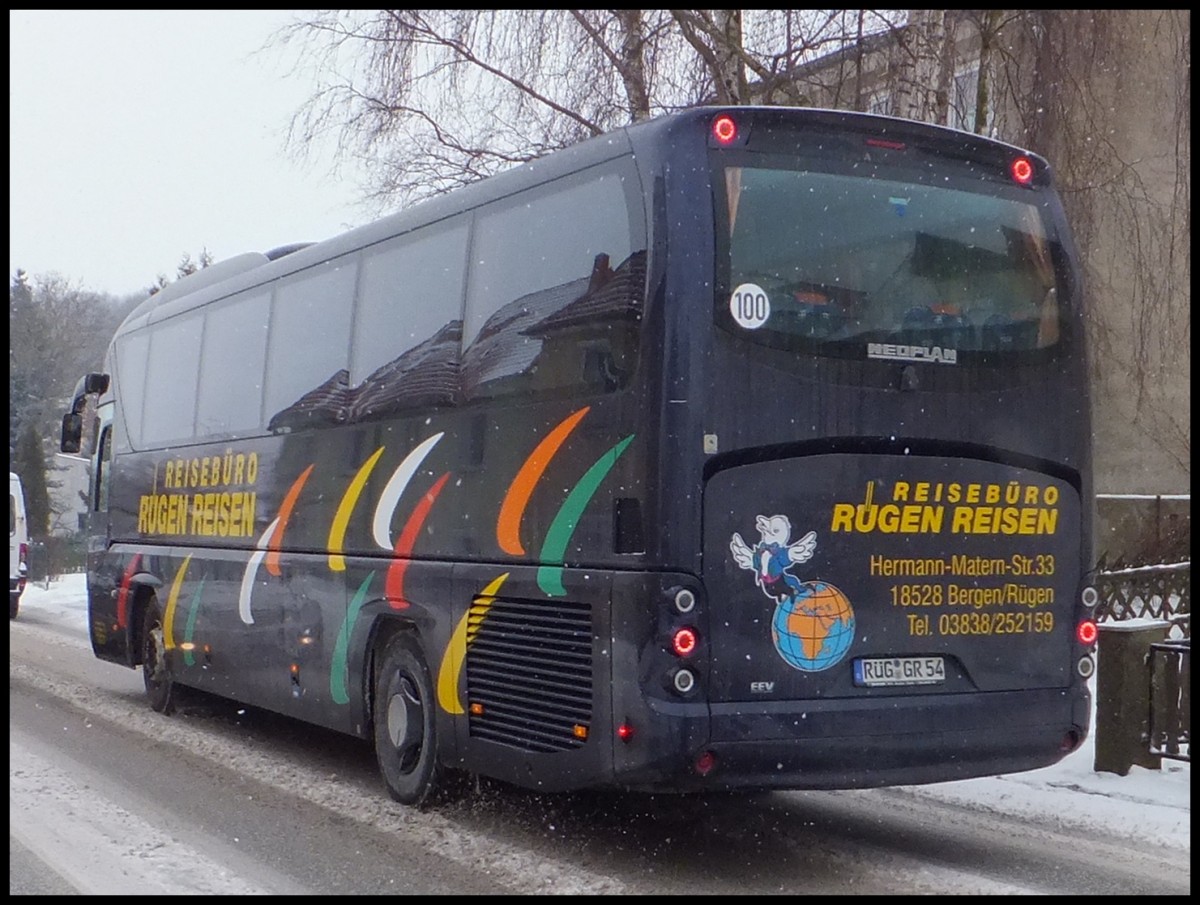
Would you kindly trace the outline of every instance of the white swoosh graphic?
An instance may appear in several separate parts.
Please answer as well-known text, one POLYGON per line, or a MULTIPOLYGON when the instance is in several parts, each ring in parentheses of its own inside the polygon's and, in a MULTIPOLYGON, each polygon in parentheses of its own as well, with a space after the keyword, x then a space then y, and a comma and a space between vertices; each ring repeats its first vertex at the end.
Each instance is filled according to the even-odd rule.
POLYGON ((278 517, 272 521, 256 544, 257 549, 251 555, 244 573, 239 594, 238 611, 243 622, 248 625, 253 624, 254 620, 250 608, 250 599, 254 580, 258 567, 267 554, 267 548, 275 531, 280 523, 278 517))
POLYGON ((390 536, 391 522, 400 497, 426 456, 443 436, 445 432, 439 432, 424 441, 410 452, 395 470, 381 494, 373 517, 373 536, 376 543, 382 548, 389 551, 393 550, 393 543, 390 536))

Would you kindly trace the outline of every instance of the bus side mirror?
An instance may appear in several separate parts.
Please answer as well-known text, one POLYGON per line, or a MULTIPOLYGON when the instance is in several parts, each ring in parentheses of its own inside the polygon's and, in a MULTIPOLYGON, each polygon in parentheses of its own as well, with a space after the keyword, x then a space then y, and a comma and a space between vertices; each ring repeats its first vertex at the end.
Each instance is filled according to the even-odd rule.
POLYGON ((63 415, 60 445, 60 450, 65 453, 79 453, 82 443, 83 418, 81 414, 70 412, 63 415))
POLYGON ((88 395, 93 394, 102 395, 109 389, 110 377, 107 373, 91 372, 80 378, 76 385, 69 411, 63 416, 60 443, 60 450, 64 453, 79 453, 82 447, 83 418, 82 414, 86 408, 88 395))
POLYGON ((84 394, 93 394, 102 395, 107 391, 109 384, 109 374, 93 372, 85 375, 83 379, 84 388, 84 394))

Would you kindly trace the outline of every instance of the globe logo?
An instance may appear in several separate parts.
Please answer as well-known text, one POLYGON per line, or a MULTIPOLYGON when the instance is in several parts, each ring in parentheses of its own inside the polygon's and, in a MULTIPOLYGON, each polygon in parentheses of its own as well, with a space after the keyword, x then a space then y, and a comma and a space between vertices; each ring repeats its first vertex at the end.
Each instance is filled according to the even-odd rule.
POLYGON ((850 602, 838 588, 821 581, 803 582, 798 592, 780 600, 775 610, 772 621, 772 639, 779 654, 789 666, 807 672, 816 672, 828 669, 843 659, 849 650, 854 637, 855 617, 850 602))
POLYGON ((759 516, 755 520, 761 539, 751 547, 736 531, 731 538, 730 547, 736 566, 754 573, 756 584, 765 595, 777 603, 771 622, 772 639, 776 649, 785 662, 793 668, 807 672, 817 672, 830 668, 845 657, 853 641, 855 629, 855 616, 848 598, 837 588, 823 581, 803 581, 791 573, 792 566, 812 559, 816 548, 816 532, 810 531, 795 542, 791 541, 791 522, 785 515, 759 516))

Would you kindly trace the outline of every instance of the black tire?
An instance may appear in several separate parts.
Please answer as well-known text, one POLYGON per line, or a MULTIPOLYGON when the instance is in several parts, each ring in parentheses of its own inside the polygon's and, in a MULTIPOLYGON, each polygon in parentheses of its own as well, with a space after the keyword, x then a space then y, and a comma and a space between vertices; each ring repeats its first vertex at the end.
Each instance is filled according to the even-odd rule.
POLYGON ((439 764, 436 722, 436 699, 430 671, 417 641, 410 634, 401 633, 390 639, 379 662, 374 703, 374 736, 376 756, 386 789, 391 798, 406 805, 421 807, 446 799, 455 785, 448 770, 439 764))
POLYGON ((20 596, 19 594, 10 592, 10 620, 16 618, 18 614, 20 596))
POLYGON ((175 711, 177 700, 177 687, 171 674, 166 655, 162 612, 155 597, 151 597, 145 608, 142 625, 141 640, 142 673, 148 701, 153 710, 168 715, 175 711))

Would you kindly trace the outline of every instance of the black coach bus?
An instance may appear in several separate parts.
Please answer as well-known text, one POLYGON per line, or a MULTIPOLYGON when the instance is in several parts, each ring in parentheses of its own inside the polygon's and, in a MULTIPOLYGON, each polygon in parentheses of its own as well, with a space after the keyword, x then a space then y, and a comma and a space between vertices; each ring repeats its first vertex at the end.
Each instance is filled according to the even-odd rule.
POLYGON ((95 404, 88 623, 95 656, 142 670, 151 707, 167 713, 193 688, 374 741, 387 792, 417 806, 471 773, 548 791, 607 786, 650 791, 872 787, 951 780, 1048 766, 1079 746, 1089 729, 1093 641, 1091 432, 1080 270, 1047 162, 1031 152, 971 134, 892 118, 823 110, 741 107, 692 109, 607 134, 320 243, 230 258, 167 287, 135 309, 115 334, 102 372, 83 376, 63 425, 63 450, 79 450, 89 399, 95 404))

